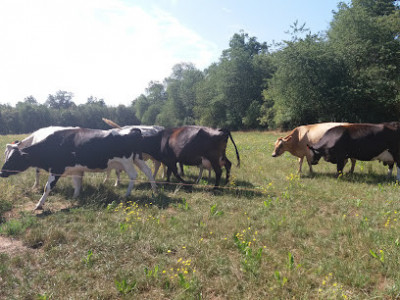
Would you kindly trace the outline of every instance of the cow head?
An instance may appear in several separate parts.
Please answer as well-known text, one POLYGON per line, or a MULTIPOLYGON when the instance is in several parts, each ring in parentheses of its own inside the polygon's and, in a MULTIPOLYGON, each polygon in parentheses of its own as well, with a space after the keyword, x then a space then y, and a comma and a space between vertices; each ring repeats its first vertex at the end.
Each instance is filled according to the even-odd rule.
POLYGON ((275 143, 274 150, 272 154, 272 157, 277 157, 281 155, 286 151, 287 151, 287 146, 288 142, 292 139, 292 136, 289 136, 285 137, 279 137, 275 143))
POLYGON ((5 163, 4 164, 2 168, 0 173, 0 177, 7 177, 11 175, 17 174, 20 172, 24 171, 28 168, 30 167, 29 160, 29 156, 28 154, 23 152, 19 149, 17 145, 13 144, 7 144, 5 153, 6 153, 5 163))
POLYGON ((314 148, 313 146, 307 145, 307 147, 310 151, 312 153, 312 157, 311 164, 314 165, 318 164, 319 161, 322 156, 324 156, 324 151, 321 149, 314 148))

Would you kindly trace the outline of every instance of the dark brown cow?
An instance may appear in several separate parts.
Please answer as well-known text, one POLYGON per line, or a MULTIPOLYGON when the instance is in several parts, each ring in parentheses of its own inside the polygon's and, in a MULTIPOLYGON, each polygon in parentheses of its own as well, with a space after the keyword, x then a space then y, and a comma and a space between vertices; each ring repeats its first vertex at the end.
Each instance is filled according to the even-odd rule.
POLYGON ((378 160, 393 166, 394 162, 397 164, 397 180, 400 180, 400 172, 399 168, 400 158, 400 122, 390 122, 392 123, 372 124, 365 123, 355 124, 348 124, 339 126, 329 129, 315 145, 308 145, 313 154, 312 164, 316 164, 322 156, 326 161, 337 164, 337 174, 340 175, 343 171, 346 158, 352 158, 364 161, 378 160))
POLYGON ((166 129, 152 136, 143 136, 142 150, 163 163, 168 167, 167 178, 168 182, 172 172, 181 182, 186 183, 177 172, 177 163, 181 163, 185 165, 203 166, 211 165, 216 174, 216 181, 215 186, 219 185, 222 172, 221 166, 225 166, 226 172, 226 182, 228 182, 230 174, 231 163, 226 156, 227 139, 230 138, 235 148, 239 166, 240 160, 238 151, 229 130, 221 129, 215 129, 207 127, 197 126, 182 126, 184 127, 166 129))

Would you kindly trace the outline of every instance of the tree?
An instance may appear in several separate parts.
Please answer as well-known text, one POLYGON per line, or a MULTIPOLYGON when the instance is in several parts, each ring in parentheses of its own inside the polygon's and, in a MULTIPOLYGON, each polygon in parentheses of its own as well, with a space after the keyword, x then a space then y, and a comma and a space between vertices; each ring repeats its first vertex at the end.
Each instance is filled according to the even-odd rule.
POLYGON ((28 104, 37 105, 38 103, 36 99, 31 95, 29 96, 25 98, 24 97, 24 102, 28 104))
MULTIPOLYGON (((136 113, 136 116, 142 123, 146 123, 150 121, 148 117, 149 115, 154 113, 155 106, 159 112, 165 103, 167 99, 167 94, 164 87, 161 83, 151 81, 147 89, 146 90, 146 94, 141 94, 139 97, 132 101, 132 105, 136 113), (150 107, 152 112, 147 114, 145 122, 144 122, 143 118, 150 107)), ((152 120, 154 118, 149 118, 152 120)), ((155 117, 154 120, 155 122, 155 117)))
POLYGON ((376 0, 353 0, 351 5, 341 4, 335 14, 328 33, 329 42, 336 55, 342 59, 346 67, 351 80, 346 87, 347 108, 355 114, 356 120, 374 122, 379 122, 398 118, 400 112, 399 97, 400 73, 400 41, 399 37, 400 29, 400 14, 398 1, 376 0))
POLYGON ((157 120, 161 124, 165 126, 193 125, 195 122, 194 108, 196 103, 196 90, 198 85, 203 79, 203 74, 200 70, 196 69, 194 65, 190 63, 182 63, 174 66, 172 74, 167 78, 165 80, 167 87, 167 92, 168 98, 163 107, 157 120))
POLYGON ((99 99, 96 97, 90 96, 87 100, 86 104, 91 105, 97 105, 103 107, 107 106, 106 105, 104 99, 99 99))
MULTIPOLYGON (((272 110, 274 117, 273 123, 282 128, 291 128, 303 124, 334 120, 338 121, 342 120, 343 114, 341 103, 337 103, 341 99, 340 91, 340 87, 345 86, 348 79, 346 73, 346 69, 341 62, 337 60, 333 52, 329 50, 328 46, 325 40, 318 35, 308 34, 305 38, 294 39, 285 42, 286 46, 274 55, 274 59, 277 69, 269 83, 268 91, 264 92, 264 113, 269 114, 268 110, 272 110), (271 100, 273 104, 271 107, 271 100)), ((264 122, 268 119, 263 118, 264 122)))
POLYGON ((231 38, 228 49, 224 50, 218 64, 212 65, 206 72, 205 77, 205 81, 198 89, 202 91, 198 96, 197 108, 195 109, 197 118, 203 121, 211 122, 221 127, 228 127, 232 129, 247 128, 257 125, 257 120, 261 115, 254 109, 262 104, 262 91, 266 83, 265 79, 271 76, 272 70, 267 67, 267 63, 263 64, 262 67, 257 64, 262 60, 268 61, 265 57, 260 60, 260 57, 268 53, 268 48, 266 43, 259 43, 255 37, 250 37, 244 31, 236 34, 231 38), (206 107, 203 113, 200 106, 206 107), (206 95, 200 95, 207 90, 206 95))
POLYGON ((40 105, 33 102, 33 103, 25 101, 23 102, 18 102, 16 106, 15 110, 18 114, 19 120, 19 133, 29 133, 40 128, 45 127, 51 125, 51 118, 49 110, 45 105, 40 105))
POLYGON ((46 104, 49 108, 58 109, 68 109, 77 105, 72 101, 73 95, 73 93, 59 90, 60 91, 57 91, 55 95, 53 95, 49 94, 46 104))

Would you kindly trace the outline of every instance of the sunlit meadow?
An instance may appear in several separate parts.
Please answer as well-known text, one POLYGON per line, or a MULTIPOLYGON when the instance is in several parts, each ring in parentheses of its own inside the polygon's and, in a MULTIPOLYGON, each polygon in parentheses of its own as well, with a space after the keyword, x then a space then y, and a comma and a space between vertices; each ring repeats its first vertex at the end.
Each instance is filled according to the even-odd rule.
MULTIPOLYGON (((229 142, 227 155, 233 163, 231 181, 217 192, 211 189, 205 175, 199 186, 176 189, 174 184, 159 184, 159 194, 153 194, 142 173, 130 198, 123 198, 128 182, 125 176, 121 187, 113 187, 113 179, 103 185, 104 174, 85 174, 82 194, 78 199, 72 200, 73 189, 70 178, 62 178, 46 203, 44 212, 32 211, 42 192, 32 190, 34 169, 6 179, 0 179, 0 241, 20 242, 19 247, 0 246, 0 299, 11 299, 302 299, 370 299, 377 298, 394 299, 400 297, 400 187, 393 178, 387 179, 385 166, 376 162, 357 162, 355 174, 334 178, 335 166, 322 161, 314 168, 315 174, 311 176, 305 163, 302 177, 297 174, 297 159, 288 154, 275 158, 271 157, 274 141, 283 134, 267 132, 234 132, 233 136, 240 152, 241 168, 237 168, 233 147, 229 142)), ((198 172, 197 168, 186 167, 187 179, 194 181, 198 172)), ((0 143, 4 150, 5 143, 24 136, 1 136, 0 143)), ((40 182, 44 186, 47 177, 44 171, 40 182)))

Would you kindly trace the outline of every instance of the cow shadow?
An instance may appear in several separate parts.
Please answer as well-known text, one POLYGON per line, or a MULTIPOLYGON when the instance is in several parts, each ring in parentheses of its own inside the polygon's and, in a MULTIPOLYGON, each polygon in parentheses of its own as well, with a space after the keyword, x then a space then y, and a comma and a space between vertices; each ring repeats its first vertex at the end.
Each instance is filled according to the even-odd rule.
POLYGON ((331 178, 348 182, 357 183, 377 184, 381 183, 385 183, 396 182, 396 177, 394 176, 389 177, 385 174, 367 173, 350 173, 346 172, 341 176, 337 177, 335 172, 321 172, 315 173, 301 174, 301 178, 307 179, 320 178, 331 178))
POLYGON ((247 181, 235 180, 234 182, 226 183, 224 178, 222 179, 219 187, 215 187, 215 178, 211 178, 211 180, 203 179, 197 184, 194 183, 198 176, 185 176, 185 181, 187 181, 187 184, 183 184, 178 181, 174 179, 170 182, 164 182, 158 183, 162 190, 169 193, 173 193, 179 190, 189 193, 203 191, 209 192, 216 196, 231 195, 237 197, 242 197, 251 198, 257 196, 261 196, 262 192, 257 189, 253 184, 247 181))
MULTIPOLYGON (((140 205, 154 205, 161 209, 166 209, 173 203, 181 203, 183 200, 178 197, 171 197, 159 189, 157 194, 153 193, 139 194, 134 191, 147 191, 151 190, 149 183, 145 183, 141 184, 137 184, 133 189, 130 196, 125 197, 126 186, 122 184, 118 189, 112 186, 102 185, 97 186, 89 185, 85 185, 78 198, 73 199, 74 204, 68 208, 87 207, 97 209, 102 209, 115 206, 121 203, 134 202, 140 205)), ((72 200, 73 189, 74 188, 68 187, 63 188, 57 188, 54 192, 62 195, 66 198, 72 200)), ((46 210, 42 213, 46 214, 46 210)))

